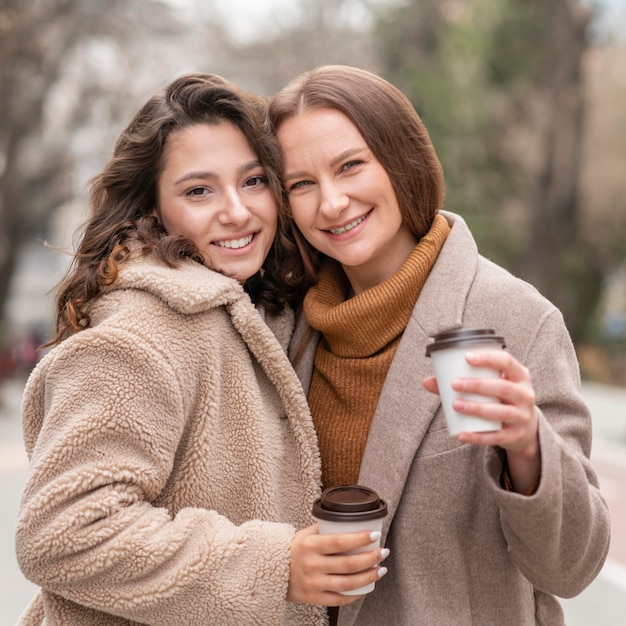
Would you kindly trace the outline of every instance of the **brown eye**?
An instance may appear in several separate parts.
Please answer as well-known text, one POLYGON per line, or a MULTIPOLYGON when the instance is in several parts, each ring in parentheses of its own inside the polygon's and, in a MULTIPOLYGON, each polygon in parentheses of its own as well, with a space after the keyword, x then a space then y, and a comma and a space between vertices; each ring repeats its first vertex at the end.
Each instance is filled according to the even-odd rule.
POLYGON ((209 190, 205 187, 194 187, 185 192, 185 196, 192 198, 203 198, 209 195, 209 190))
POLYGON ((255 187, 267 184, 268 180, 266 176, 262 175, 256 175, 246 180, 244 186, 249 187, 255 187))

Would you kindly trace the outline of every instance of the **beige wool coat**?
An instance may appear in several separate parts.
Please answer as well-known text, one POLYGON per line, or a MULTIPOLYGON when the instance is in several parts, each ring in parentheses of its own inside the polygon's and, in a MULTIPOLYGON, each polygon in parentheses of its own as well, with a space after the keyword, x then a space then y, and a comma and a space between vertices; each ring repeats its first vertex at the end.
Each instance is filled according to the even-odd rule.
MULTIPOLYGON (((582 591, 598 573, 606 557, 609 541, 609 514, 590 461, 591 416, 580 395, 579 365, 560 312, 533 288, 479 255, 474 239, 462 218, 443 211, 451 226, 450 233, 416 303, 392 363, 374 415, 360 471, 359 483, 375 488, 388 503, 389 514, 385 521, 383 542, 392 551, 385 564, 389 571, 372 593, 339 611, 339 626, 526 626, 530 625, 557 626, 563 624, 562 610, 555 596, 570 597, 582 591), (422 388, 422 379, 433 374, 432 365, 424 350, 435 334, 458 327, 490 327, 505 338, 508 350, 530 370, 537 399, 542 467, 539 489, 530 497, 506 491, 500 486, 502 455, 494 448, 463 444, 448 435, 439 399, 422 388)), ((309 387, 317 336, 313 335, 297 369, 305 387, 309 387)), ((306 331, 306 322, 300 319, 292 343, 295 350, 306 331)))
POLYGON ((327 623, 323 608, 286 603, 290 546, 295 529, 311 524, 311 504, 319 494, 320 466, 315 434, 302 389, 285 351, 293 326, 293 315, 267 318, 276 336, 238 283, 191 261, 173 270, 147 257, 130 263, 114 286, 93 305, 91 327, 69 338, 45 356, 27 381, 23 405, 23 428, 30 469, 19 510, 16 537, 17 558, 24 575, 42 588, 19 622, 24 626, 127 626, 131 624, 190 626, 314 625, 327 623))

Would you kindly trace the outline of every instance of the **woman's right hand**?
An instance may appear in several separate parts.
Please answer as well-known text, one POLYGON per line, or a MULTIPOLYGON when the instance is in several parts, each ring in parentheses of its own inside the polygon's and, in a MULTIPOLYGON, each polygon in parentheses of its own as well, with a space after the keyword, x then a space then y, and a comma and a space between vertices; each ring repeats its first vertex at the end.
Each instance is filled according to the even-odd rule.
POLYGON ((326 606, 342 606, 348 604, 362 596, 347 596, 339 594, 378 581, 388 571, 378 564, 388 556, 389 550, 377 548, 373 550, 347 555, 342 553, 369 545, 378 538, 369 531, 341 534, 319 535, 317 523, 307 528, 296 532, 291 547, 290 577, 288 587, 287 599, 292 602, 314 604, 326 606))

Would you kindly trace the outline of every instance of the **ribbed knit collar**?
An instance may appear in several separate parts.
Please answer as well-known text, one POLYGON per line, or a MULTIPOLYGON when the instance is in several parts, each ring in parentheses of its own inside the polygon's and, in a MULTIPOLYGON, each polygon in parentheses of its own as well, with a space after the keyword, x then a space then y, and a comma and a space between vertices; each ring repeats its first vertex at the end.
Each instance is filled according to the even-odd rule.
POLYGON ((308 291, 304 301, 304 312, 310 325, 323 334, 332 353, 340 357, 367 357, 377 353, 403 333, 409 320, 416 301, 444 242, 451 229, 443 216, 437 215, 430 230, 418 243, 399 270, 387 280, 346 300, 349 283, 339 263, 329 259, 323 264, 317 284, 308 291))

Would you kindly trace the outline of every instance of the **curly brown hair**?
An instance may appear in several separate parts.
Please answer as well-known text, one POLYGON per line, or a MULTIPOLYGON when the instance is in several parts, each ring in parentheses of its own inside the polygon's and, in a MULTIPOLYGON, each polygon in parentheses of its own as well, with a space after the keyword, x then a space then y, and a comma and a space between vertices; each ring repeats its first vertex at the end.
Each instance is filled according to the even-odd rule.
POLYGON ((138 243, 143 254, 155 253, 160 260, 171 267, 176 267, 182 258, 190 258, 202 263, 204 259, 193 242, 179 235, 167 233, 153 213, 158 200, 158 178, 164 165, 164 148, 171 132, 200 123, 217 124, 225 120, 234 124, 243 132, 265 171, 270 189, 279 210, 277 235, 261 270, 246 281, 244 287, 256 304, 261 304, 270 312, 277 313, 294 300, 300 288, 299 282, 286 268, 285 259, 298 253, 285 225, 285 211, 280 208, 285 199, 279 176, 279 153, 267 116, 267 100, 237 87, 219 76, 205 73, 193 73, 181 76, 151 98, 137 113, 117 140, 112 158, 90 182, 90 215, 82 230, 82 235, 68 272, 57 288, 56 313, 56 335, 47 345, 54 345, 89 325, 89 305, 105 287, 115 281, 120 265, 130 254, 128 243, 132 240, 138 243))

